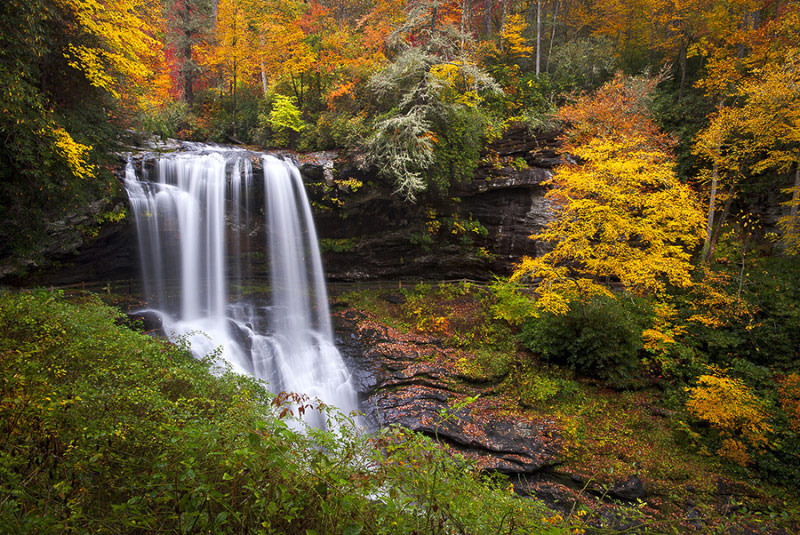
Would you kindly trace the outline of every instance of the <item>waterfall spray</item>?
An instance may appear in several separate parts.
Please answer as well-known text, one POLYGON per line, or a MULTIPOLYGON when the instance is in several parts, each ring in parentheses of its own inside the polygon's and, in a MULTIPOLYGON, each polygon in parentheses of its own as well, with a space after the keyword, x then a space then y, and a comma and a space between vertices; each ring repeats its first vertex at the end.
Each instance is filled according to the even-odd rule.
MULTIPOLYGON (((357 397, 350 380, 350 374, 334 344, 321 259, 313 219, 299 171, 293 164, 268 155, 259 157, 264 171, 264 229, 252 229, 262 207, 252 207, 255 196, 251 152, 202 147, 194 151, 162 157, 157 161, 153 178, 143 171, 139 177, 132 163, 127 165, 125 183, 137 227, 144 289, 149 304, 161 315, 166 332, 172 340, 185 339, 197 357, 214 350, 238 372, 249 373, 268 382, 271 390, 304 394, 346 412, 357 410, 357 397), (260 230, 265 230, 268 264, 269 297, 265 302, 247 296, 244 290, 260 279, 250 263, 241 259, 253 249, 252 236, 260 230)), ((321 417, 309 422, 321 426, 321 417)))

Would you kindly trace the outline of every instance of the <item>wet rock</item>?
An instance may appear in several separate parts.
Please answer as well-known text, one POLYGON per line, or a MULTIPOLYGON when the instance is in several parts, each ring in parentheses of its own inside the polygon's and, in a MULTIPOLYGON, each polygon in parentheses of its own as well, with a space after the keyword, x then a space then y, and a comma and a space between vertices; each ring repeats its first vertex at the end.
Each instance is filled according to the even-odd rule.
POLYGON ((235 321, 228 319, 228 325, 231 336, 241 347, 251 350, 253 346, 253 342, 250 330, 241 326, 235 321))
POLYGON ((161 337, 167 337, 164 330, 162 317, 159 313, 151 310, 143 310, 126 314, 126 320, 123 322, 130 328, 152 336, 161 337))
POLYGON ((555 426, 551 422, 539 421, 522 421, 481 412, 480 408, 467 407, 448 417, 449 405, 459 398, 452 393, 426 384, 413 384, 397 390, 379 392, 372 398, 378 410, 383 426, 398 425, 436 438, 444 442, 454 450, 475 461, 480 468, 509 474, 533 472, 560 462, 560 443, 555 426))
POLYGON ((629 501, 633 501, 645 498, 647 494, 644 484, 639 477, 635 475, 631 475, 625 480, 609 489, 609 495, 616 498, 629 501))
POLYGON ((562 442, 555 422, 534 419, 524 420, 505 416, 494 410, 486 400, 478 399, 472 403, 464 403, 468 396, 479 394, 480 390, 453 390, 450 378, 454 372, 435 357, 448 351, 430 337, 401 334, 385 326, 379 326, 365 319, 358 320, 348 319, 347 310, 334 313, 338 341, 344 342, 340 348, 350 366, 366 412, 378 426, 398 425, 436 438, 451 449, 474 461, 479 468, 510 474, 530 473, 561 462, 562 442))
POLYGON ((381 295, 380 294, 380 298, 389 303, 398 305, 406 303, 406 298, 404 294, 390 293, 386 293, 381 295))
POLYGON ((472 180, 452 185, 448 200, 427 199, 415 204, 405 202, 395 194, 393 185, 376 178, 374 170, 360 168, 354 161, 343 157, 316 160, 301 163, 310 197, 317 208, 315 215, 320 238, 337 241, 340 247, 324 252, 326 272, 333 280, 356 280, 407 277, 458 279, 467 278, 485 280, 488 273, 505 274, 524 256, 536 256, 545 251, 544 245, 528 237, 541 230, 551 217, 550 203, 543 197, 549 188, 543 183, 552 176, 552 167, 558 163, 556 135, 551 133, 530 134, 525 126, 509 129, 503 139, 488 148, 488 154, 495 154, 505 162, 498 165, 486 163, 477 169, 472 180), (424 231, 419 222, 426 221, 432 208, 439 218, 450 217, 478 222, 486 232, 485 236, 474 233, 458 236, 443 227, 438 234, 426 236, 434 241, 419 240, 424 231), (330 195, 331 181, 323 176, 323 170, 338 178, 354 179, 371 186, 353 191, 338 191, 336 205, 326 206, 326 196, 330 195), (332 163, 333 169, 322 168, 332 163))

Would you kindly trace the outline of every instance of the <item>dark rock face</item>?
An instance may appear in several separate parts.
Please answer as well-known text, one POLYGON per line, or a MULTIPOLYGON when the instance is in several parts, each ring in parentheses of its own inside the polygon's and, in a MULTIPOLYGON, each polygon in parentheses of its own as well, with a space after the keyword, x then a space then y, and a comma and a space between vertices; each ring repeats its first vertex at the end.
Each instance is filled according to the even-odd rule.
MULTIPOLYGON (((453 185, 447 197, 421 198, 417 204, 402 200, 393 193, 393 185, 375 177, 374 172, 361 169, 357 158, 344 158, 332 151, 302 155, 288 152, 278 155, 298 162, 313 207, 327 274, 332 280, 360 280, 398 278, 486 279, 491 274, 507 274, 523 255, 534 256, 541 253, 543 245, 529 239, 530 235, 542 229, 549 219, 550 207, 544 196, 548 188, 541 184, 549 178, 557 161, 553 134, 534 137, 521 130, 514 130, 490 148, 494 163, 478 168, 472 182, 453 185)), ((103 226, 95 237, 68 244, 46 254, 51 266, 43 271, 16 280, 13 273, 0 271, 1 282, 19 285, 62 285, 139 279, 138 247, 134 219, 130 216, 119 222, 103 226)), ((264 257, 263 209, 251 214, 251 244, 258 249, 244 251, 250 260, 264 257)), ((264 178, 258 153, 248 153, 253 164, 253 203, 260 206, 264 178)), ((131 158, 134 165, 152 173, 156 160, 155 154, 144 151, 131 158)), ((120 159, 119 180, 123 179, 124 162, 120 159)), ((114 200, 124 205, 125 198, 114 200)))
POLYGON ((550 219, 551 205, 544 197, 548 187, 542 184, 552 176, 552 167, 557 164, 554 134, 535 139, 526 133, 513 131, 510 138, 505 138, 489 149, 496 157, 496 165, 486 164, 477 169, 472 182, 453 185, 447 199, 423 198, 416 204, 403 201, 393 194, 392 187, 360 169, 355 161, 324 159, 332 157, 331 153, 308 155, 300 163, 315 210, 318 232, 322 240, 327 275, 334 280, 358 280, 407 277, 485 279, 490 273, 507 274, 523 256, 536 256, 543 252, 543 244, 530 240, 529 236, 541 230, 550 219), (354 180, 369 185, 355 191, 343 185, 354 180), (325 241, 344 243, 344 247, 326 251, 325 241), (484 232, 463 231, 471 225, 480 225, 484 232))
POLYGON ((86 283, 97 283, 111 281, 125 281, 125 291, 138 289, 137 282, 139 265, 137 239, 134 225, 126 219, 120 222, 107 224, 101 227, 97 235, 82 242, 72 243, 62 249, 54 251, 46 255, 48 263, 43 269, 35 271, 28 275, 21 277, 12 272, 5 278, 0 277, 0 282, 18 286, 65 286, 86 283))
POLYGON ((451 378, 454 372, 445 361, 458 359, 458 351, 442 347, 436 338, 404 335, 385 326, 372 323, 354 311, 339 311, 334 314, 338 334, 337 344, 354 374, 354 381, 371 425, 383 427, 397 425, 432 436, 476 463, 480 468, 510 474, 532 473, 560 463, 562 442, 555 423, 547 420, 521 419, 504 416, 487 400, 479 398, 469 403, 468 397, 481 394, 476 388, 466 392, 462 385, 453 389, 451 378), (445 362, 438 358, 444 354, 445 362))
POLYGON ((150 310, 143 310, 138 312, 128 313, 124 322, 128 327, 146 334, 158 337, 167 337, 163 327, 163 321, 162 317, 158 312, 150 310))
POLYGON ((609 489, 609 495, 616 498, 624 500, 633 501, 645 498, 647 494, 643 483, 639 477, 635 475, 631 475, 625 480, 609 489))

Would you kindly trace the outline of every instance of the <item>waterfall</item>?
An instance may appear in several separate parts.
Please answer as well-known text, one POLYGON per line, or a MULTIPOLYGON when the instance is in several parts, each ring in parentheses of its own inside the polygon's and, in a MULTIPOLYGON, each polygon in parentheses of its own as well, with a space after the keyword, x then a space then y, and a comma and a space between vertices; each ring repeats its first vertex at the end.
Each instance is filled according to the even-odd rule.
MULTIPOLYGON (((132 162, 126 166, 125 184, 138 232, 143 289, 151 307, 160 314, 170 340, 187 342, 197 357, 216 351, 237 372, 251 374, 268 382, 273 392, 293 392, 317 399, 346 413, 357 409, 357 397, 350 380, 350 375, 334 343, 323 271, 312 214, 298 169, 292 164, 269 155, 260 155, 264 176, 263 206, 253 206, 258 196, 253 179, 252 158, 259 157, 248 151, 197 146, 192 151, 160 157, 153 165, 155 173, 147 173, 145 161, 139 176, 132 162), (254 269, 252 259, 258 249, 252 240, 263 233, 268 268, 254 269)), ((323 419, 318 415, 305 418, 313 425, 324 425, 323 419)))

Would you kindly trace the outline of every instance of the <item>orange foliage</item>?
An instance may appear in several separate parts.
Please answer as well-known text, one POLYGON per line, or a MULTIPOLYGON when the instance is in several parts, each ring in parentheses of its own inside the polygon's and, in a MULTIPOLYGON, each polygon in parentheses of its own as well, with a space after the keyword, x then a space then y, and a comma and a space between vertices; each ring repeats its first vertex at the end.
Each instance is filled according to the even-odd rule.
POLYGON ((747 445, 759 450, 766 448, 769 444, 768 436, 773 430, 767 421, 769 416, 764 403, 739 379, 728 377, 718 370, 712 369, 710 374, 700 376, 695 387, 687 388, 689 396, 686 407, 692 415, 708 423, 722 434, 723 442, 718 454, 727 459, 738 464, 745 465, 750 463, 750 457, 747 452, 747 445), (741 442, 740 437, 747 443, 741 442))
POLYGON ((782 379, 779 383, 780 385, 778 390, 780 405, 788 418, 790 427, 795 433, 800 433, 800 376, 796 373, 792 373, 782 379))
POLYGON ((588 143, 593 137, 639 138, 647 141, 647 147, 657 150, 668 151, 674 144, 674 140, 668 135, 661 132, 653 120, 647 106, 648 96, 660 81, 660 77, 627 77, 618 73, 614 79, 608 82, 592 95, 583 95, 577 98, 574 103, 563 107, 559 110, 559 118, 569 124, 570 128, 565 140, 568 151, 579 145, 588 143))

